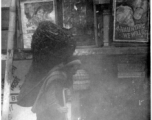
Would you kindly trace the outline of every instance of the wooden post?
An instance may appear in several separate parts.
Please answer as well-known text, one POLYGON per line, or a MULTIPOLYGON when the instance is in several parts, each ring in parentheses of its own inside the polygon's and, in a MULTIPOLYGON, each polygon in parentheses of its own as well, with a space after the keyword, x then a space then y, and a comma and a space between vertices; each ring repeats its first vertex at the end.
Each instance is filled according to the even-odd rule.
POLYGON ((16 26, 16 0, 12 0, 11 3, 10 7, 9 20, 9 27, 8 34, 7 49, 6 67, 5 68, 5 75, 4 88, 3 97, 2 112, 2 120, 8 120, 9 109, 9 105, 10 89, 11 83, 13 80, 12 73, 12 69, 13 55, 13 51, 14 41, 16 26))
POLYGON ((109 37, 110 33, 109 32, 110 18, 110 12, 108 11, 104 11, 103 16, 103 29, 104 27, 103 40, 104 46, 109 46, 109 37))
POLYGON ((97 23, 96 10, 96 5, 93 0, 93 7, 94 11, 93 9, 94 13, 94 28, 95 38, 96 46, 98 46, 98 40, 97 27, 97 23))

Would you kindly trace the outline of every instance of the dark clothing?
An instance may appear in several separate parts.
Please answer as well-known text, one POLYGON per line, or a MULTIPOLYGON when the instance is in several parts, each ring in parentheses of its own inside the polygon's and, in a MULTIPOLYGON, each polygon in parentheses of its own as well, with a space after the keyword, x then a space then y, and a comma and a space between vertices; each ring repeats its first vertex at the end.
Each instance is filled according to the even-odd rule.
POLYGON ((38 114, 37 115, 37 120, 64 120, 64 115, 61 115, 57 110, 52 113, 50 113, 50 110, 46 110, 38 114))
POLYGON ((37 120, 51 120, 49 119, 56 120, 63 120, 65 119, 65 115, 64 113, 60 113, 57 109, 57 108, 59 105, 63 106, 63 97, 62 92, 64 88, 63 85, 62 86, 57 79, 51 83, 52 84, 47 86, 50 88, 47 88, 46 92, 42 94, 42 95, 35 105, 33 106, 32 111, 37 113, 37 120))
POLYGON ((66 65, 62 65, 72 61, 69 61, 75 51, 76 43, 72 37, 71 35, 70 35, 61 28, 55 24, 49 21, 43 21, 39 23, 39 24, 32 37, 31 47, 33 58, 33 60, 31 68, 28 74, 27 75, 19 96, 18 97, 18 105, 22 106, 27 107, 33 106, 32 111, 37 114, 38 120, 48 120, 52 119, 56 120, 60 120, 64 118, 61 112, 59 111, 63 111, 63 97, 62 92, 64 88, 71 84, 69 77, 71 78, 72 73, 74 69, 70 68, 74 68, 73 63, 73 62, 66 65), (67 83, 69 84, 65 84, 65 82, 67 83))
POLYGON ((37 94, 38 94, 43 82, 44 76, 46 76, 48 72, 47 70, 39 71, 37 71, 33 70, 33 66, 32 65, 28 73, 25 77, 25 79, 20 91, 20 93, 18 97, 18 101, 17 104, 24 107, 29 107, 33 106, 34 103, 37 96, 37 94))
MULTIPOLYGON (((50 69, 46 68, 47 67, 43 68, 45 67, 41 68, 40 67, 38 68, 39 67, 36 68, 33 64, 33 62, 29 70, 27 76, 26 74, 25 79, 20 91, 20 93, 18 97, 18 101, 17 104, 24 107, 29 107, 33 106, 34 103, 41 87, 44 81, 44 80, 50 70, 51 73, 50 69)), ((52 70, 54 70, 53 68, 52 70)))
MULTIPOLYGON (((29 90, 25 89, 26 88, 24 85, 23 89, 24 88, 21 92, 19 96, 18 104, 22 106, 27 106, 32 105, 32 111, 37 114, 37 120, 51 120, 49 119, 58 120, 64 120, 65 118, 65 113, 61 113, 58 109, 61 105, 62 108, 64 106, 63 101, 63 89, 66 88, 67 88, 67 81, 68 77, 65 71, 64 71, 67 66, 71 69, 73 65, 70 64, 70 65, 65 66, 62 64, 56 67, 55 67, 47 73, 44 73, 42 74, 46 76, 42 78, 43 77, 37 78, 39 79, 41 78, 42 80, 31 89, 33 90, 29 90), (24 91, 23 90, 25 90, 29 91, 28 92, 24 91), (27 93, 22 95, 21 95, 22 93, 27 93), (31 97, 32 101, 31 99, 27 97, 31 97), (36 95, 34 94, 35 92, 36 94, 36 95), (37 89, 34 89, 35 88, 37 89), (39 91, 36 91, 37 90, 39 91), (31 103, 28 103, 29 102, 31 103)), ((36 75, 40 76, 39 74, 36 75)))
POLYGON ((42 85, 36 100, 33 106, 32 111, 37 113, 41 112, 45 109, 49 108, 50 106, 53 109, 57 109, 57 107, 62 105, 63 107, 63 97, 62 93, 64 86, 65 88, 64 84, 65 80, 66 82, 67 77, 65 73, 66 72, 60 71, 60 68, 63 68, 59 66, 59 67, 54 68, 54 70, 51 70, 51 71, 46 77, 44 80, 43 85, 42 85))

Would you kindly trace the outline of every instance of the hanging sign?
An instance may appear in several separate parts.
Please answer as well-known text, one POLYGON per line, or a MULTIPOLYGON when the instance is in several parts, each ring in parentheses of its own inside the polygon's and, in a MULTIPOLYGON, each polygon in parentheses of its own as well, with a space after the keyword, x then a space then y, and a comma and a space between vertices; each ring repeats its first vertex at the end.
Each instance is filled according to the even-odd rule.
POLYGON ((23 45, 25 49, 30 49, 31 47, 31 42, 32 36, 37 27, 39 23, 39 22, 44 21, 46 20, 51 21, 54 23, 56 23, 55 12, 55 5, 54 0, 25 0, 20 2, 21 12, 21 21, 23 36, 23 45))
POLYGON ((114 10, 114 41, 129 42, 148 42, 149 24, 148 12, 149 10, 148 3, 149 5, 148 0, 114 0, 113 6, 114 10))

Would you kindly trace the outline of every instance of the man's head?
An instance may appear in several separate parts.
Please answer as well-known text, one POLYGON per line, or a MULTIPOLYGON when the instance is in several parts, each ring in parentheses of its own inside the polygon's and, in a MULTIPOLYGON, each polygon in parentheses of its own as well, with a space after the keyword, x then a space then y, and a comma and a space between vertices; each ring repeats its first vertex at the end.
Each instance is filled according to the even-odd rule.
POLYGON ((73 57, 69 59, 70 60, 65 62, 68 64, 63 63, 65 64, 64 67, 63 66, 60 70, 64 72, 67 76, 66 80, 64 81, 63 82, 65 87, 69 87, 69 86, 73 85, 73 75, 75 75, 78 69, 79 70, 81 65, 81 61, 77 58, 73 57))
POLYGON ((68 57, 72 56, 75 49, 76 45, 75 41, 72 39, 71 35, 68 34, 66 30, 66 33, 63 29, 49 21, 44 21, 40 23, 39 24, 39 25, 34 34, 33 34, 31 46, 32 48, 33 57, 33 61, 39 64, 40 63, 47 64, 48 62, 52 62, 52 59, 54 62, 58 62, 55 64, 58 64, 65 61, 68 57))

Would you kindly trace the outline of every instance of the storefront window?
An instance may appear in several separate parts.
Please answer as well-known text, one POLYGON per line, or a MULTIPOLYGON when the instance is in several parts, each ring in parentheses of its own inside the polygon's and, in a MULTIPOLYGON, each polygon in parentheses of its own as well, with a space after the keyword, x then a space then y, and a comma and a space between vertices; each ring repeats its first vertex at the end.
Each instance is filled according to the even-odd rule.
POLYGON ((73 0, 69 1, 65 0, 63 2, 63 27, 71 30, 73 35, 74 35, 74 39, 77 41, 77 45, 80 46, 88 46, 95 45, 94 27, 94 21, 93 6, 93 2, 89 2, 84 0, 73 0))

